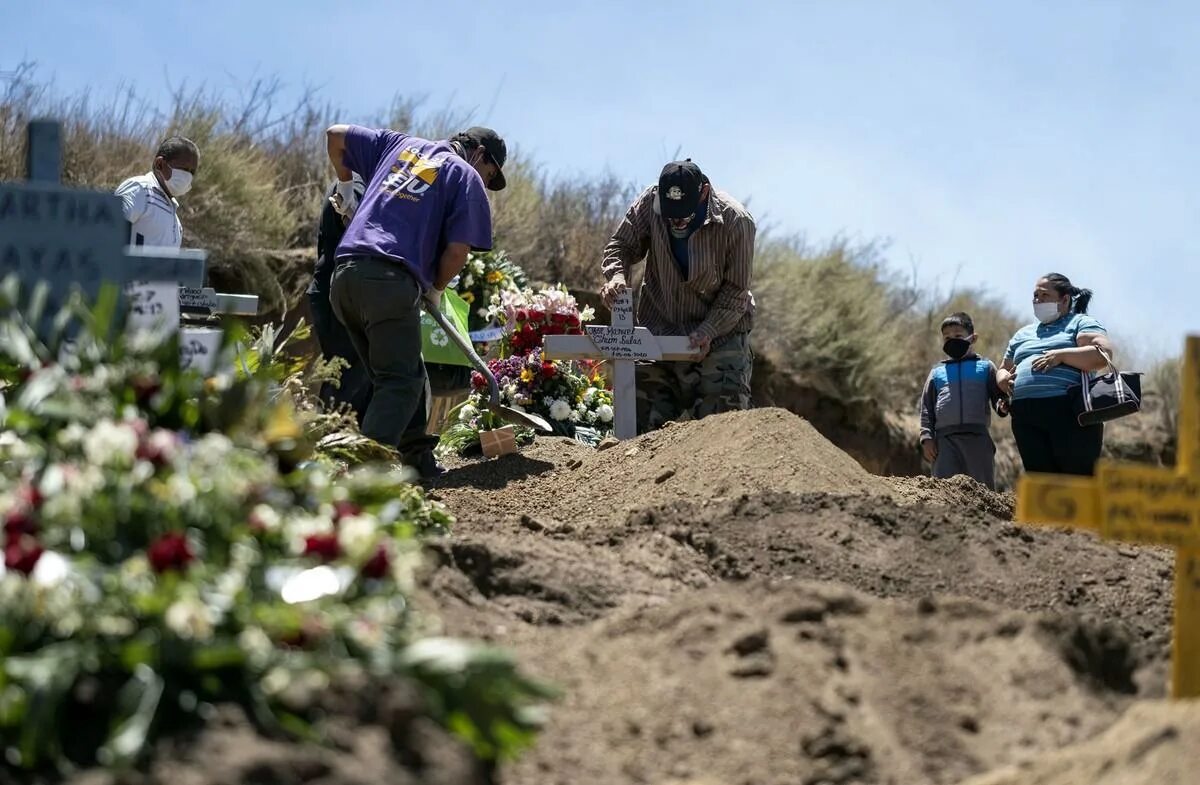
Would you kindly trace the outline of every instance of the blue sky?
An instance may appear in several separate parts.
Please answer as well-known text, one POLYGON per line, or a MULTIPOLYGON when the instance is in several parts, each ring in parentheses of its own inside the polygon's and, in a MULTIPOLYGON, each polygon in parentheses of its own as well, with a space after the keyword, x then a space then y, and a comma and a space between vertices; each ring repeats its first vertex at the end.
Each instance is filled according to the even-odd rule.
POLYGON ((889 239, 888 259, 901 271, 915 267, 928 286, 983 285, 1023 314, 1037 275, 1053 269, 1096 291, 1093 311, 1137 358, 1178 352, 1185 332, 1200 332, 1196 174, 1200 173, 1200 5, 1184 2, 769 2, 495 2, 474 4, 213 0, 192 3, 41 0, 26 4, 0 28, 0 71, 30 59, 64 91, 110 92, 126 84, 155 101, 180 82, 233 91, 255 76, 278 75, 293 92, 314 85, 352 121, 377 115, 396 93, 427 96, 427 106, 467 109, 553 173, 588 178, 610 171, 625 180, 649 183, 676 150, 697 160, 718 186, 746 201, 764 224, 820 242, 834 236, 889 239))

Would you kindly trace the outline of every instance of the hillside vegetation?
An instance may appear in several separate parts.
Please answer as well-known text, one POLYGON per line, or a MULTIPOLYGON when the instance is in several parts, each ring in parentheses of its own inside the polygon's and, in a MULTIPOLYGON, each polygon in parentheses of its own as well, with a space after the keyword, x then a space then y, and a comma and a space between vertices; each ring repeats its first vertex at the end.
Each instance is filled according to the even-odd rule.
MULTIPOLYGON (((195 139, 202 151, 202 170, 181 209, 186 245, 209 248, 212 274, 223 285, 260 295, 268 313, 294 310, 311 257, 322 196, 332 176, 325 154, 323 128, 335 121, 358 120, 440 138, 476 119, 452 111, 422 112, 420 101, 400 96, 374 117, 349 118, 313 93, 281 106, 281 84, 270 79, 253 82, 236 102, 202 88, 178 90, 167 107, 150 106, 130 91, 99 102, 91 95, 63 95, 38 76, 35 66, 25 65, 0 89, 0 180, 23 177, 25 124, 32 116, 57 116, 65 125, 64 181, 109 190, 125 177, 148 170, 157 141, 172 132, 195 139)), ((999 361, 1007 339, 1021 322, 985 291, 942 288, 914 273, 904 277, 887 262, 884 244, 835 238, 815 243, 765 230, 760 232, 754 289, 760 312, 754 341, 761 369, 770 374, 786 374, 791 390, 802 389, 822 400, 836 402, 839 423, 816 423, 826 431, 870 426, 907 451, 915 402, 930 366, 940 358, 938 323, 950 311, 967 310, 980 330, 980 353, 999 361), (905 414, 887 430, 881 424, 888 412, 905 414)), ((509 185, 494 201, 496 241, 537 281, 560 281, 581 292, 595 292, 601 283, 598 254, 641 183, 625 183, 610 175, 566 181, 548 176, 534 159, 516 154, 506 169, 509 185)), ((1175 398, 1171 362, 1149 375, 1148 383, 1170 403, 1175 398)), ((813 418, 813 412, 790 403, 788 391, 778 402, 813 418)), ((1153 426, 1173 425, 1171 406, 1153 426)), ((1157 461, 1170 447, 1157 445, 1149 450, 1157 461)), ((850 449, 861 461, 864 449, 850 449)), ((907 469, 916 464, 914 448, 907 469)))

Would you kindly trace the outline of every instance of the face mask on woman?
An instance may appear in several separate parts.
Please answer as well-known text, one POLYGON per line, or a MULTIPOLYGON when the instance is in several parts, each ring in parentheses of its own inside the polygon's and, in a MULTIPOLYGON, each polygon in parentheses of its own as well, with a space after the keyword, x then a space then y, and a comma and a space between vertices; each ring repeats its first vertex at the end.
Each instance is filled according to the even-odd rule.
POLYGON ((1059 317, 1058 302, 1035 302, 1033 306, 1035 317, 1040 323, 1047 324, 1056 321, 1059 317))

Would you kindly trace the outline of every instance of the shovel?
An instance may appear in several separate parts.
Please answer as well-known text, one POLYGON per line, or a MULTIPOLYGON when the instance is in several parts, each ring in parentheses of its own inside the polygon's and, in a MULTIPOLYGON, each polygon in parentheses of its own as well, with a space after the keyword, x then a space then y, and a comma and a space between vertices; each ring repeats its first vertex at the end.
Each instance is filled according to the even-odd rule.
POLYGON ((532 428, 547 433, 552 433, 553 429, 545 419, 533 413, 523 412, 501 404, 498 383, 485 362, 477 355, 469 339, 458 332, 441 311, 438 305, 423 297, 425 308, 455 344, 468 358, 475 369, 487 380, 489 388, 488 409, 506 422, 532 428))

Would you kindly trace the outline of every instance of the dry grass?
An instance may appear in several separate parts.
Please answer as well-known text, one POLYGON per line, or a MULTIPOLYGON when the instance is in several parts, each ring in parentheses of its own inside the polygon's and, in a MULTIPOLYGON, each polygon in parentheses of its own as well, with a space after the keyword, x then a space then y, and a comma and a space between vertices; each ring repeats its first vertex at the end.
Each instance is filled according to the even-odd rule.
MULTIPOLYGON (((64 181, 109 190, 126 177, 147 170, 159 139, 179 132, 197 141, 203 155, 195 189, 181 202, 186 244, 210 249, 214 275, 223 283, 260 295, 266 310, 277 313, 297 304, 297 277, 280 270, 280 259, 303 265, 303 251, 312 248, 323 194, 333 176, 325 155, 323 128, 346 117, 310 93, 281 106, 281 84, 274 80, 255 80, 236 101, 204 90, 179 90, 165 110, 149 106, 129 90, 103 103, 87 96, 62 97, 38 78, 33 66, 23 65, 0 93, 0 180, 23 177, 25 123, 35 115, 60 117, 66 129, 64 181)), ((754 288, 759 307, 756 350, 769 354, 776 368, 799 375, 805 383, 841 400, 874 408, 911 410, 929 368, 941 358, 939 321, 952 311, 966 310, 976 319, 980 353, 998 362, 1018 322, 988 294, 973 290, 945 291, 946 286, 898 276, 876 244, 854 245, 839 239, 819 247, 760 231, 754 288)), ((515 157, 507 168, 509 186, 494 201, 496 242, 526 269, 532 280, 563 282, 574 289, 594 292, 601 282, 600 257, 605 243, 641 184, 624 183, 613 177, 557 179, 549 176, 531 159, 515 157)), ((476 121, 468 112, 424 112, 420 98, 399 97, 372 122, 439 139, 476 121)), ((1167 388, 1168 368, 1154 374, 1153 386, 1167 388)))

